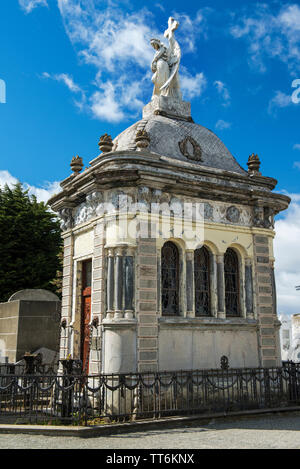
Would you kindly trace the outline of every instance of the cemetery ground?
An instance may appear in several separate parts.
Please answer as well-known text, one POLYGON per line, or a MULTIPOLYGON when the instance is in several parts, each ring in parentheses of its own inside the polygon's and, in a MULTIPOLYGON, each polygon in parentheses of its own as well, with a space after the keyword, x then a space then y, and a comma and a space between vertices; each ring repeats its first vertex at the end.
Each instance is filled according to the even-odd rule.
POLYGON ((20 434, 0 434, 0 449, 102 449, 114 451, 125 449, 137 450, 142 449, 172 449, 176 450, 189 449, 300 449, 300 412, 289 412, 285 413, 267 414, 261 416, 229 417, 221 419, 214 419, 208 422, 186 424, 180 428, 161 428, 143 431, 88 438, 83 438, 63 436, 49 436, 20 434))

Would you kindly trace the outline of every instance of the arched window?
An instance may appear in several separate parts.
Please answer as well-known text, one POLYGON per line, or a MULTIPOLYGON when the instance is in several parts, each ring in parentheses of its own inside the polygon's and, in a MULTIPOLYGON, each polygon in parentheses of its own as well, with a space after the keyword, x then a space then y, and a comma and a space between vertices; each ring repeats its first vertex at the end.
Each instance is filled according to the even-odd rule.
POLYGON ((162 315, 175 315, 179 313, 179 253, 177 248, 175 244, 171 242, 166 242, 162 248, 161 257, 161 264, 162 286, 162 315))
POLYGON ((229 248, 226 252, 224 256, 224 264, 225 286, 225 298, 226 316, 230 316, 232 317, 240 315, 239 287, 239 262, 238 257, 234 250, 229 248))
POLYGON ((210 283, 210 269, 209 265, 210 261, 210 257, 207 248, 203 247, 194 251, 194 273, 195 295, 195 316, 209 316, 211 313, 211 306, 210 283))

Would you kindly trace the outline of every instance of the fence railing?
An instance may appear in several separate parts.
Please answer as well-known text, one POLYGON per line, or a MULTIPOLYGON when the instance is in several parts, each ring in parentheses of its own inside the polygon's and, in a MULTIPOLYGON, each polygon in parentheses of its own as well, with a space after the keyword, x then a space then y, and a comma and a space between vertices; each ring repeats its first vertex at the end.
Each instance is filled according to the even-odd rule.
POLYGON ((26 374, 30 371, 31 374, 57 374, 59 365, 58 363, 50 364, 46 364, 34 363, 31 370, 28 370, 28 365, 25 363, 12 364, 10 363, 0 363, 0 376, 5 375, 22 375, 26 374))
POLYGON ((280 368, 252 369, 204 370, 109 375, 55 374, 4 374, 0 375, 0 423, 40 423, 93 425, 118 421, 125 421, 146 418, 158 418, 175 415, 224 413, 254 409, 271 409, 277 407, 300 406, 300 365, 290 363, 280 368))

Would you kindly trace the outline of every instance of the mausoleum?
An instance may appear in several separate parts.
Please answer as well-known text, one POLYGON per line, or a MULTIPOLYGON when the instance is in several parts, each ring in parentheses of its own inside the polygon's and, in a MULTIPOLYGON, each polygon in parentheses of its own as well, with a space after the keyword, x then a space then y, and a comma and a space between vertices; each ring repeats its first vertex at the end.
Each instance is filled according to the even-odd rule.
POLYGON ((62 313, 60 354, 62 359, 70 355, 83 361, 84 368, 91 374, 165 370, 219 368, 221 358, 226 356, 230 367, 262 367, 281 366, 279 334, 280 323, 277 319, 273 245, 274 234, 274 216, 287 208, 290 200, 287 196, 273 192, 278 181, 261 174, 259 157, 253 153, 249 158, 247 170, 243 169, 224 144, 212 131, 193 121, 190 103, 182 100, 179 81, 180 48, 174 36, 178 23, 171 17, 165 35, 169 43, 168 47, 157 39, 150 41, 156 52, 152 64, 154 91, 151 101, 144 107, 142 118, 113 139, 107 133, 99 139, 100 155, 93 159, 84 171, 81 157, 73 158, 71 165, 73 173, 61 183, 62 191, 49 200, 51 208, 60 214, 62 221, 64 252, 62 313))

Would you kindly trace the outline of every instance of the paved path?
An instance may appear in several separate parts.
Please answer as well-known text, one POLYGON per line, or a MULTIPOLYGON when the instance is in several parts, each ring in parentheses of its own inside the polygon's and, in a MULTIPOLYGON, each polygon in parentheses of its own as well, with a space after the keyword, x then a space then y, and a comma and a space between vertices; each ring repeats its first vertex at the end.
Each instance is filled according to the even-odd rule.
POLYGON ((187 425, 183 428, 154 430, 145 432, 137 432, 128 434, 85 439, 73 437, 52 437, 28 435, 11 435, 0 434, 0 449, 22 449, 26 448, 35 449, 109 449, 113 450, 122 449, 231 449, 245 449, 249 448, 266 449, 300 449, 300 412, 296 413, 280 414, 256 417, 212 421, 208 424, 204 425, 199 424, 187 425))

